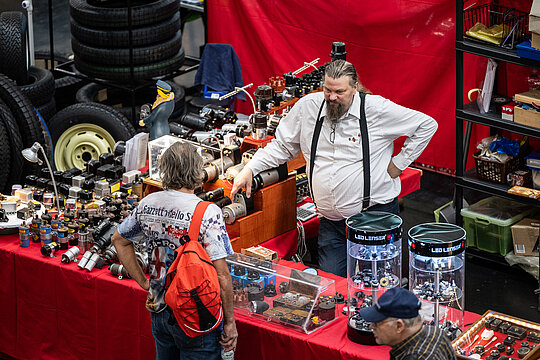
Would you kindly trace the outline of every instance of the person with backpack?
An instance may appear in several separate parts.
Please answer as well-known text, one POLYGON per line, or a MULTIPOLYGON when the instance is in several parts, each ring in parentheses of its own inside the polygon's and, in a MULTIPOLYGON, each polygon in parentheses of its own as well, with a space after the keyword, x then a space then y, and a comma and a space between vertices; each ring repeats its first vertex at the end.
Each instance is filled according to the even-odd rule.
POLYGON ((159 158, 159 167, 164 191, 156 192, 146 196, 117 229, 112 239, 120 260, 131 276, 148 293, 146 307, 151 313, 152 332, 156 343, 156 359, 202 359, 207 360, 220 359, 221 350, 228 351, 235 349, 238 335, 233 311, 232 282, 225 258, 234 253, 225 226, 220 208, 214 204, 203 202, 194 193, 194 189, 202 182, 202 159, 194 146, 187 143, 177 142, 169 147, 159 158), (149 262, 150 280, 146 276, 135 258, 134 243, 142 244, 147 251, 149 262))

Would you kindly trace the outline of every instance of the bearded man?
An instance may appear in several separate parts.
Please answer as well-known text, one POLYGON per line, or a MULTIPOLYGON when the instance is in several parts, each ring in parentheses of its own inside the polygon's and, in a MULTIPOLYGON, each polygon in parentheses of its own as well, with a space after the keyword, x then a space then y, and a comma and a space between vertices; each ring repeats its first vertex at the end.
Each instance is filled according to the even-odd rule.
POLYGON ((301 98, 281 121, 276 131, 276 138, 265 147, 258 150, 253 158, 235 178, 231 196, 242 188, 246 188, 246 194, 250 196, 253 176, 297 157, 301 151, 305 159, 311 194, 321 218, 318 243, 320 269, 345 277, 347 270, 345 219, 362 211, 382 211, 399 214, 397 197, 402 189, 398 175, 417 158, 428 144, 438 127, 436 121, 430 116, 396 104, 378 95, 373 95, 359 83, 356 70, 352 64, 343 60, 335 60, 326 66, 322 92, 312 93, 301 98), (393 157, 394 140, 402 136, 407 137, 401 152, 393 157))

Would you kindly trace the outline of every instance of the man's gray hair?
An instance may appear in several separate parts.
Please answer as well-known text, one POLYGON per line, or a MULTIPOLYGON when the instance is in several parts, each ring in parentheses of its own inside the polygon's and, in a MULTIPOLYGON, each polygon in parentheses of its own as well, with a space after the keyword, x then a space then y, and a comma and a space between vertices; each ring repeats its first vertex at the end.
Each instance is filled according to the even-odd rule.
POLYGON ((422 322, 422 317, 423 316, 419 315, 417 317, 406 319, 402 319, 402 320, 404 323, 406 328, 410 328, 416 326, 418 323, 422 322))
POLYGON ((325 75, 333 79, 337 79, 345 76, 349 78, 349 85, 354 87, 358 82, 358 92, 369 94, 373 94, 369 90, 364 87, 358 80, 358 76, 355 68, 351 63, 344 60, 336 60, 331 62, 326 66, 325 71, 325 75))
POLYGON ((163 188, 167 190, 175 190, 183 188, 191 190, 196 188, 202 181, 202 157, 197 153, 197 149, 192 144, 181 142, 175 142, 160 156, 158 168, 161 175, 161 180, 163 188))

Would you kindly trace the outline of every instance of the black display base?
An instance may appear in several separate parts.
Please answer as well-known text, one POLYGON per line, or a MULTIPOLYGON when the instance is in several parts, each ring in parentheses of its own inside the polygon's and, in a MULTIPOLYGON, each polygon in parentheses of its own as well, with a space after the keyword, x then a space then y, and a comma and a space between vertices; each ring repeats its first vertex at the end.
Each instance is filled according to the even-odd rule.
POLYGON ((348 324, 347 329, 347 337, 352 341, 359 344, 366 345, 377 345, 374 335, 372 330, 359 330, 353 327, 348 324))

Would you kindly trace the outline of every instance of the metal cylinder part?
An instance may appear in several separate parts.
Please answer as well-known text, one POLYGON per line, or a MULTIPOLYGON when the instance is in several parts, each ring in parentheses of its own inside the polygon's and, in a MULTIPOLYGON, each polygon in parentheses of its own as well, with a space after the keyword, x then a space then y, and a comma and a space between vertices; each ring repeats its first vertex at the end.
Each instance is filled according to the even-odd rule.
POLYGON ((225 175, 228 181, 233 181, 236 176, 241 172, 245 165, 243 164, 237 164, 227 169, 225 175))
POLYGON ((62 256, 61 262, 66 264, 71 262, 75 260, 80 253, 79 248, 76 246, 74 246, 64 253, 62 256))
POLYGON ((257 113, 253 115, 252 120, 253 125, 252 132, 251 136, 255 139, 258 140, 262 140, 266 138, 267 136, 267 124, 268 116, 264 114, 261 113, 257 113))
POLYGON ((242 217, 246 215, 247 213, 245 206, 239 203, 233 203, 231 204, 223 207, 222 210, 224 220, 226 224, 232 224, 237 219, 242 217))
POLYGON ((74 246, 78 245, 78 232, 79 228, 78 225, 74 224, 75 223, 71 223, 67 225, 68 231, 68 242, 70 246, 74 246))
POLYGON ((214 201, 224 196, 224 189, 222 188, 219 188, 206 192, 208 201, 214 201))
POLYGON ((188 113, 182 117, 179 122, 179 124, 183 125, 196 130, 210 130, 209 121, 206 117, 202 117, 196 114, 190 113, 188 113))
POLYGON ((52 237, 51 228, 49 224, 42 224, 40 228, 40 237, 41 245, 43 246, 51 243, 52 241, 52 237))
POLYGON ((59 250, 59 246, 58 244, 54 242, 49 242, 51 243, 46 244, 41 247, 41 252, 43 256, 50 256, 55 252, 59 250))
POLYGON ((26 224, 24 221, 19 227, 19 234, 20 246, 23 247, 29 247, 31 238, 30 229, 26 224))
POLYGON ((68 242, 69 238, 68 237, 68 229, 62 225, 57 230, 57 241, 60 245, 60 249, 63 250, 67 250, 68 248, 68 242))
POLYGON ((93 270, 93 269, 100 257, 98 253, 93 253, 89 259, 88 260, 84 267, 85 270, 89 271, 89 272, 93 270))
POLYGON ((90 243, 88 237, 89 232, 85 229, 83 229, 78 232, 78 246, 80 250, 81 255, 84 255, 90 248, 90 243))
POLYGON ((91 251, 87 251, 82 257, 78 264, 78 267, 82 269, 84 269, 88 261, 92 255, 92 253, 91 251))
POLYGON ((121 264, 112 264, 109 268, 111 275, 118 277, 118 279, 126 278, 130 278, 130 276, 126 268, 121 264))
POLYGON ((230 197, 225 196, 213 202, 218 206, 218 207, 223 208, 223 207, 228 205, 232 203, 230 197))

